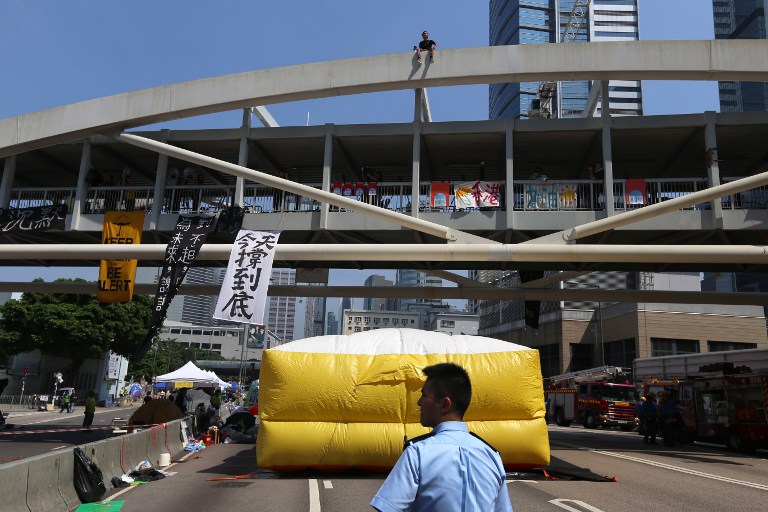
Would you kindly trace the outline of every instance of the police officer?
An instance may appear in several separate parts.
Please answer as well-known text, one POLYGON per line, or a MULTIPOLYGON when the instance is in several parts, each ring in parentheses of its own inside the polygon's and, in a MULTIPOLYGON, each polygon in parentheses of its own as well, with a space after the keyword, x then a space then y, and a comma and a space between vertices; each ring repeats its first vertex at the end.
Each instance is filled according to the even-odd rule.
POLYGON ((464 368, 452 363, 442 363, 422 369, 427 378, 418 401, 421 426, 434 428, 431 433, 407 441, 404 451, 371 503, 372 507, 382 512, 408 511, 513 511, 505 481, 505 472, 499 453, 480 438, 469 432, 462 418, 471 401, 471 382, 464 368))

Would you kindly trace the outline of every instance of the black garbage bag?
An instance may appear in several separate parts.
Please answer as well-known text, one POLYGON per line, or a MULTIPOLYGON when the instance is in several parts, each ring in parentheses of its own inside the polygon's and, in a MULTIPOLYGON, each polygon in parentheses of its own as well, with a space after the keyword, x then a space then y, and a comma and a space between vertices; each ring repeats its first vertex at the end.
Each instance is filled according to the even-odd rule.
POLYGON ((74 457, 74 486, 81 503, 91 503, 100 501, 107 491, 103 481, 103 476, 102 472, 91 459, 87 457, 83 451, 79 448, 73 449, 74 457))

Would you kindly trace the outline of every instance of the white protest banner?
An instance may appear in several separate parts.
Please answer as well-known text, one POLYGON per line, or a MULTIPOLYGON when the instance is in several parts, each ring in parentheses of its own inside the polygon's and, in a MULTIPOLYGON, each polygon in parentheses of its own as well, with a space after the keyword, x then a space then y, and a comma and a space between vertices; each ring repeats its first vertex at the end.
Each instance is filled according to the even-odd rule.
POLYGON ((264 325, 264 310, 276 246, 280 233, 254 231, 241 229, 236 237, 213 318, 241 323, 264 325))

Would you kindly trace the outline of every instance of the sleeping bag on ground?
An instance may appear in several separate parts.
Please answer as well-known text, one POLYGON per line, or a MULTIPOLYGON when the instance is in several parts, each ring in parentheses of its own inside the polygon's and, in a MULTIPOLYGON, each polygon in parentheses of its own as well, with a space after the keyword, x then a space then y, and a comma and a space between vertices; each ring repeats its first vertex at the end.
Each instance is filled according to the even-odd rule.
POLYGON ((496 339, 475 336, 455 335, 411 329, 380 329, 346 336, 323 336, 294 341, 264 352, 260 376, 260 425, 257 441, 257 462, 259 466, 281 471, 309 468, 332 471, 353 468, 382 471, 391 469, 403 450, 404 437, 413 438, 431 430, 420 425, 418 401, 425 378, 420 369, 437 363, 452 362, 466 368, 472 383, 472 400, 464 418, 469 428, 498 450, 507 469, 523 469, 548 465, 549 449, 538 351, 496 339))

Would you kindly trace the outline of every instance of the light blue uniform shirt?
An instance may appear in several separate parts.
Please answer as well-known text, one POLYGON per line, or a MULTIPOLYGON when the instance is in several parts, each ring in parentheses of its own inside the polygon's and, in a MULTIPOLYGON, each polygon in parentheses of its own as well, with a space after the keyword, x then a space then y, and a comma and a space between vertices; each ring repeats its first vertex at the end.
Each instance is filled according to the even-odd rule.
POLYGON ((469 434, 465 422, 443 422, 433 429, 435 435, 412 444, 406 448, 371 503, 373 507, 384 512, 412 511, 416 512, 488 511, 511 512, 512 508, 505 480, 505 471, 499 454, 482 441, 469 434))

